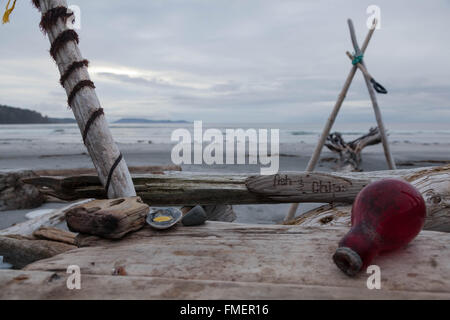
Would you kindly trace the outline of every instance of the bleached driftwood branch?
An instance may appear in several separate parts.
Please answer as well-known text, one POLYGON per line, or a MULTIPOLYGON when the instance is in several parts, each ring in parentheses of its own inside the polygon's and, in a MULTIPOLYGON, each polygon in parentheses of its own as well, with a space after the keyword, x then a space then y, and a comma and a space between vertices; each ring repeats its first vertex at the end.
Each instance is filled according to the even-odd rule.
POLYGON ((339 167, 341 171, 361 171, 362 151, 365 147, 381 143, 382 139, 378 127, 374 128, 371 128, 368 134, 362 136, 350 142, 345 142, 341 134, 338 132, 333 133, 328 136, 327 141, 325 145, 328 149, 339 154, 340 158, 339 163, 339 167))
MULTIPOLYGON (((325 173, 290 173, 273 176, 220 175, 201 175, 189 173, 173 173, 162 175, 134 175, 135 187, 143 201, 153 206, 231 204, 257 204, 302 202, 333 203, 344 203, 351 204, 356 196, 362 188, 371 182, 386 178, 394 178, 403 179, 410 182, 419 189, 426 201, 429 217, 427 223, 427 227, 434 230, 450 227, 450 165, 445 166, 402 170, 371 172, 339 172, 331 174, 325 173)), ((42 191, 57 197, 68 198, 73 200, 83 198, 101 198, 106 196, 96 176, 83 176, 81 177, 57 178, 42 177, 25 181, 40 187, 42 191)))
POLYGON ((87 200, 79 201, 60 209, 54 210, 54 211, 34 219, 18 224, 6 229, 0 231, 0 236, 14 235, 29 236, 33 236, 33 233, 38 230, 42 227, 52 227, 56 226, 61 223, 65 220, 65 213, 72 208, 81 204, 86 203, 94 199, 89 199, 87 200))

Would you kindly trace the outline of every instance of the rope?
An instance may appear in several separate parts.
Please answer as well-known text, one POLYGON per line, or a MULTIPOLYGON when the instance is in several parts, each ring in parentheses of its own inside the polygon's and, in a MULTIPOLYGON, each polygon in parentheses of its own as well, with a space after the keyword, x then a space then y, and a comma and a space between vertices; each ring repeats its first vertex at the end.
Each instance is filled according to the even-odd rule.
POLYGON ((355 65, 359 63, 362 63, 364 55, 363 54, 359 54, 361 55, 354 56, 354 58, 352 62, 353 65, 355 65))
POLYGON ((33 5, 38 9, 40 10, 40 4, 39 0, 32 0, 33 5))
POLYGON ((68 100, 68 104, 70 108, 71 106, 73 101, 76 95, 81 89, 85 87, 89 87, 93 89, 95 89, 95 87, 94 83, 90 80, 83 80, 79 82, 78 82, 72 90, 72 91, 69 95, 68 100))
MULTIPOLYGON (((40 23, 41 30, 45 33, 56 24, 59 18, 67 19, 69 17, 73 15, 73 13, 69 13, 67 8, 63 7, 56 7, 46 12, 43 16, 40 23)), ((50 53, 55 61, 58 53, 65 44, 71 41, 75 41, 78 45, 79 41, 79 35, 72 29, 61 32, 51 45, 50 53)), ((60 79, 62 87, 75 70, 85 67, 88 67, 90 61, 84 60, 72 62, 60 79)), ((70 107, 77 93, 85 87, 89 87, 95 89, 94 83, 90 80, 82 80, 76 84, 68 96, 68 103, 70 107)), ((88 133, 93 124, 104 112, 103 108, 99 108, 92 113, 85 125, 82 136, 84 144, 86 142, 88 133)), ((111 183, 112 177, 116 169, 119 165, 123 158, 121 152, 113 164, 109 172, 105 186, 105 190, 107 194, 111 183)), ((32 0, 32 2, 36 8, 40 10, 40 0, 32 0)), ((6 12, 5 11, 4 21, 6 16, 7 18, 14 8, 16 0, 14 0, 13 7, 6 12)), ((10 0, 8 0, 7 11, 9 6, 10 0)))
POLYGON ((71 64, 67 69, 60 79, 60 83, 64 88, 64 84, 74 71, 83 67, 88 67, 89 63, 89 61, 85 59, 85 60, 80 61, 76 61, 71 64))
POLYGON ((90 117, 85 126, 82 137, 83 139, 84 144, 86 144, 87 135, 89 131, 90 128, 94 122, 99 116, 104 115, 104 111, 103 108, 98 108, 100 109, 95 110, 90 117))
POLYGON ((121 153, 118 158, 116 160, 111 168, 109 173, 108 176, 107 182, 105 186, 105 190, 107 194, 108 193, 109 187, 111 182, 112 176, 115 170, 123 158, 123 156, 121 153))
POLYGON ((50 54, 56 62, 56 58, 57 54, 62 47, 67 43, 71 41, 75 41, 78 45, 79 39, 78 35, 74 30, 70 29, 62 32, 61 32, 51 45, 50 54))
POLYGON ((59 18, 63 19, 64 23, 66 23, 67 19, 73 15, 73 13, 68 11, 68 7, 59 6, 49 10, 44 14, 43 14, 41 19, 40 26, 41 29, 44 34, 51 28, 56 25, 57 22, 59 18))

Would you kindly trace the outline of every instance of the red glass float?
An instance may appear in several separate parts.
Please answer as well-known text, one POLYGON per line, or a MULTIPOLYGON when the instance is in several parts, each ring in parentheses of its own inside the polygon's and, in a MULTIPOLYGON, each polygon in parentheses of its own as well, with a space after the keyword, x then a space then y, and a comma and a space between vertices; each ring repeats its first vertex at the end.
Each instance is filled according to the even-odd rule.
POLYGON ((353 205, 351 219, 352 227, 349 233, 340 241, 339 246, 333 257, 335 264, 345 273, 350 276, 354 276, 360 271, 368 267, 375 256, 387 252, 404 247, 416 237, 423 228, 426 216, 426 207, 422 195, 410 184, 404 181, 395 179, 385 179, 373 183, 367 186, 358 194, 353 205))

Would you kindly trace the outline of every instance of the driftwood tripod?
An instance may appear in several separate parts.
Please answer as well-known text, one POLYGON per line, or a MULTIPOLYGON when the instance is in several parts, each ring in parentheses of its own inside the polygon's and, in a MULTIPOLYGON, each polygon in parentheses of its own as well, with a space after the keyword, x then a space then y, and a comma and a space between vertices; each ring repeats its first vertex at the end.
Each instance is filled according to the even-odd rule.
MULTIPOLYGON (((359 48, 353 23, 350 18, 348 22, 352 43, 356 54, 353 57, 348 51, 347 54, 353 62, 353 66, 347 78, 343 88, 340 94, 333 110, 327 121, 315 150, 308 164, 306 171, 310 172, 314 171, 320 156, 321 152, 341 107, 344 101, 353 79, 358 69, 363 73, 372 103, 382 140, 384 151, 389 169, 392 170, 397 169, 391 153, 385 128, 382 119, 380 108, 379 108, 375 92, 382 93, 388 93, 381 85, 377 83, 367 70, 367 68, 363 60, 363 55, 366 50, 377 25, 377 21, 375 20, 361 48, 359 48)), ((299 204, 292 204, 292 205, 285 220, 290 221, 295 217, 299 204)))

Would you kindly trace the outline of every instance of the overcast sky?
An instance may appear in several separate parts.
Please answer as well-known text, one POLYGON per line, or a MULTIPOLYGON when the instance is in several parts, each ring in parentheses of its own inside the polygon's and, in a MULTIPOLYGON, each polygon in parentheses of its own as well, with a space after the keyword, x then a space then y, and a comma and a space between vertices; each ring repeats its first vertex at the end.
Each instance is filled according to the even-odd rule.
MULTIPOLYGON (((68 3, 81 7, 80 47, 84 57, 91 61, 90 73, 97 86, 97 92, 110 120, 125 117, 143 117, 151 119, 180 119, 216 122, 325 122, 351 68, 351 64, 344 52, 352 49, 346 19, 353 18, 360 44, 367 33, 367 7, 373 3, 381 8, 381 30, 376 31, 365 57, 368 68, 372 75, 390 91, 386 96, 377 96, 386 122, 450 122, 450 0, 373 0, 326 0, 126 0, 73 0, 68 3)), ((41 16, 28 0, 19 0, 8 25, 0 25, 0 104, 32 109, 53 117, 72 117, 71 111, 67 108, 65 91, 58 85, 59 74, 48 52, 50 44, 37 27, 41 16)), ((339 117, 356 122, 372 120, 373 114, 364 81, 358 73, 339 117)), ((8 0, 0 0, 2 11, 8 0)))

